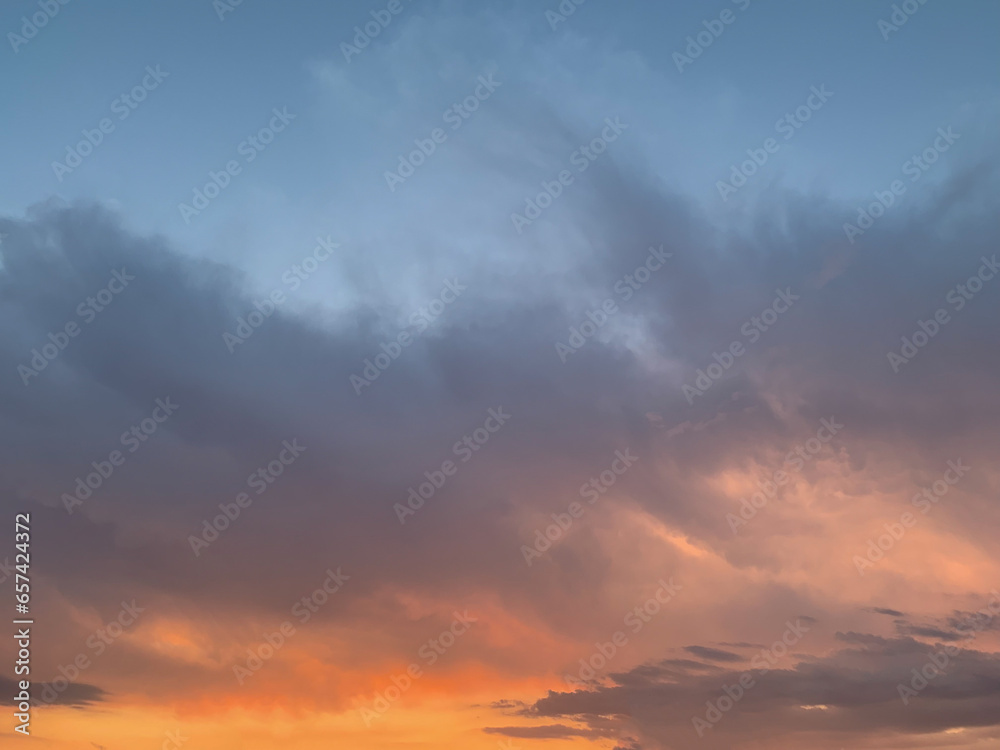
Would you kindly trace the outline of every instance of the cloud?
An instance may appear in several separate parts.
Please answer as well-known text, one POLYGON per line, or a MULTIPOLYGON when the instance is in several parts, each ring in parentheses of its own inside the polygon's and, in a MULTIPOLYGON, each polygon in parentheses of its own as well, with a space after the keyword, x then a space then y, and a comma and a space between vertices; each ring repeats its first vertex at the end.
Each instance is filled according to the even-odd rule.
POLYGON ((916 625, 908 623, 896 622, 896 630, 902 635, 909 635, 937 639, 943 641, 956 641, 961 640, 963 636, 957 633, 942 630, 933 626, 921 625, 916 625))
MULTIPOLYGON (((751 227, 716 226, 688 199, 671 193, 641 167, 609 153, 553 214, 521 239, 511 232, 505 207, 485 230, 504 251, 473 261, 464 253, 437 255, 439 276, 414 282, 422 295, 457 277, 469 290, 358 396, 349 380, 395 336, 412 308, 333 262, 332 269, 363 292, 347 311, 306 306, 277 309, 231 354, 222 340, 262 297, 237 269, 188 256, 162 238, 139 236, 105 207, 51 203, 0 223, 4 238, 0 284, 0 435, 5 495, 35 513, 47 532, 37 540, 38 572, 57 583, 46 605, 60 642, 78 643, 113 617, 123 596, 149 603, 150 617, 105 656, 109 691, 175 697, 233 690, 232 663, 322 582, 326 568, 341 566, 353 579, 304 629, 302 653, 268 665, 270 680, 300 689, 308 701, 341 711, 448 625, 454 607, 477 607, 485 623, 458 646, 453 669, 474 661, 500 682, 525 673, 563 674, 627 623, 623 618, 652 595, 657 577, 674 573, 685 586, 669 610, 636 631, 599 679, 618 683, 594 691, 553 695, 534 704, 542 717, 612 714, 646 719, 647 701, 681 700, 678 684, 708 690, 732 677, 720 667, 668 656, 677 643, 771 644, 775 617, 806 611, 855 633, 862 608, 887 597, 914 612, 928 581, 910 567, 930 549, 955 564, 936 568, 942 591, 966 581, 947 608, 939 598, 920 606, 927 620, 965 604, 1000 519, 992 497, 998 346, 987 290, 897 377, 885 354, 997 245, 996 213, 963 211, 967 201, 995 201, 993 164, 959 174, 941 201, 885 217, 857 248, 846 249, 841 234, 846 208, 822 197, 781 194, 781 205, 764 205, 751 227), (847 550, 861 551, 957 455, 977 468, 878 565, 894 581, 890 591, 853 570, 847 550), (535 566, 527 568, 520 546, 580 498, 580 490, 627 447, 641 459, 535 566), (165 396, 181 406, 72 516, 60 500, 165 396), (294 437, 309 449, 199 557, 189 539, 247 488, 247 479, 294 437), (846 425, 738 535, 725 520, 832 416, 846 425), (403 525, 393 508, 442 467, 496 406, 514 417, 403 525), (681 390, 735 341, 747 343, 747 354, 691 405, 681 390), (83 329, 26 387, 17 369, 70 320, 83 329), (667 266, 626 302, 614 287, 660 244, 674 255, 667 266), (555 350, 610 296, 621 309, 563 364, 555 350), (801 299, 752 345, 742 329, 771 304, 777 290, 795 290, 801 299), (124 268, 136 279, 89 323, 76 310, 124 268), (553 247, 549 231, 571 216, 580 233, 553 247), (137 677, 131 662, 161 676, 153 685, 137 677), (340 672, 324 668, 334 652, 340 672)), ((769 675, 749 703, 800 726, 792 695, 825 704, 868 696, 886 675, 848 670, 818 642, 806 647, 816 660, 769 675), (828 697, 821 687, 824 668, 836 680, 828 697)), ((508 178, 518 191, 557 171, 588 131, 574 120, 539 137, 531 158, 507 160, 508 178)), ((436 229, 420 225, 396 252, 396 269, 421 260, 436 229)), ((850 642, 886 657, 912 641, 868 634, 850 642)), ((718 661, 739 658, 713 647, 691 646, 688 654, 718 661)), ((538 112, 519 123, 528 139, 551 120, 538 112)), ((850 706, 860 725, 904 726, 903 716, 882 723, 850 706)), ((987 654, 962 663, 992 667, 987 654)))
MULTIPOLYGON (((910 638, 887 639, 859 634, 842 634, 845 641, 855 644, 820 658, 812 658, 766 672, 750 670, 755 683, 706 735, 705 747, 726 747, 737 738, 742 742, 776 742, 775 747, 785 747, 805 737, 814 736, 821 744, 852 733, 872 736, 883 732, 934 733, 960 727, 994 727, 997 719, 991 708, 1000 692, 1000 654, 963 649, 952 660, 952 666, 930 681, 929 686, 904 706, 897 686, 910 684, 913 670, 926 664, 931 649, 910 638), (821 706, 821 710, 803 710, 813 706, 821 706)), ((690 743, 699 741, 691 717, 705 717, 706 703, 726 694, 722 686, 739 684, 740 673, 735 671, 721 675, 679 677, 675 672, 657 672, 646 668, 640 676, 623 684, 570 693, 552 693, 535 703, 535 714, 540 720, 571 716, 586 721, 612 715, 626 717, 645 734, 668 747, 690 734, 690 743)))
POLYGON ((871 609, 870 611, 880 614, 896 617, 904 617, 905 614, 896 610, 885 608, 880 608, 876 607, 871 609))
POLYGON ((684 650, 697 656, 711 661, 728 662, 742 661, 742 657, 734 653, 708 647, 698 646, 687 646, 684 650))
MULTIPOLYGON (((97 703, 106 702, 109 698, 109 694, 98 686, 83 682, 71 682, 60 689, 51 683, 45 682, 33 682, 31 686, 34 707, 43 706, 70 706, 76 708, 88 708, 97 703)), ((19 693, 18 681, 4 677, 0 677, 0 689, 6 694, 15 695, 19 693)))

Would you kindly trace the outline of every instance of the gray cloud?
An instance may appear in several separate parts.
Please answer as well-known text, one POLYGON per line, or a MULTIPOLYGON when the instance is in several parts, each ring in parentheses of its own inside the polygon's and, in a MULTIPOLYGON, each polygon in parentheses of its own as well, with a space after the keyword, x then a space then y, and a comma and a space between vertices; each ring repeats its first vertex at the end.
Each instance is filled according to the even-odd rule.
MULTIPOLYGON (((889 370, 884 353, 997 243, 997 212, 964 212, 964 202, 995 196, 992 165, 960 173, 935 211, 907 210, 886 218, 852 250, 840 238, 844 207, 796 195, 744 231, 721 235, 686 201, 665 193, 652 178, 611 158, 594 165, 590 182, 564 204, 579 219, 589 244, 572 248, 573 293, 541 283, 522 260, 546 251, 543 234, 526 234, 505 266, 459 265, 450 269, 470 287, 461 308, 416 342, 360 397, 348 382, 394 330, 382 300, 332 318, 277 311, 232 355, 221 340, 255 299, 234 269, 184 256, 161 239, 138 237, 99 206, 40 205, 22 219, 4 219, 0 295, 0 385, 5 502, 33 507, 48 531, 38 542, 39 568, 73 604, 87 603, 109 618, 125 591, 177 613, 281 615, 332 566, 342 565, 355 579, 319 617, 330 622, 399 617, 393 598, 399 591, 459 601, 485 589, 497 592, 510 610, 582 641, 602 624, 579 615, 610 608, 611 555, 601 550, 595 527, 585 525, 529 571, 518 553, 517 513, 531 507, 551 513, 621 447, 664 460, 640 462, 625 480, 634 505, 720 553, 737 569, 781 567, 764 540, 779 527, 753 525, 735 539, 720 512, 730 501, 704 479, 729 466, 759 463, 807 438, 820 418, 834 415, 850 427, 850 462, 860 470, 875 457, 897 456, 920 468, 941 465, 958 452, 983 465, 998 412, 998 346, 988 290, 899 377, 889 370), (632 333, 588 343, 563 364, 553 349, 656 244, 675 256, 615 319, 632 333), (187 538, 246 486, 246 477, 294 436, 309 448, 305 456, 200 558, 192 556, 187 538), (740 326, 786 287, 801 291, 801 299, 757 347, 692 407, 679 388, 740 335, 740 326), (73 517, 60 506, 60 497, 165 395, 182 407, 73 517), (452 453, 452 444, 482 424, 487 409, 498 405, 515 415, 508 426, 404 527, 392 507, 452 453), (26 388, 16 369, 121 267, 136 279, 26 388), (940 251, 947 225, 949 253, 940 251)), ((953 520, 972 542, 988 543, 1000 517, 980 474, 959 488, 965 501, 953 520)), ((816 611, 807 594, 765 581, 752 592, 761 608, 816 611)), ((408 653, 416 639, 404 627, 384 634, 386 650, 408 653)), ((209 673, 205 667, 170 664, 163 685, 209 673)), ((742 605, 718 601, 713 618, 745 617, 742 605)), ((905 490, 933 477, 931 469, 912 469, 905 490)), ((480 657, 505 668, 512 657, 479 649, 480 657)), ((565 156, 558 147, 541 161, 548 170, 565 156)), ((803 480, 818 481, 819 469, 808 465, 803 480)), ((672 675, 694 668, 674 663, 672 675)))
POLYGON ((718 649, 696 645, 692 646, 684 647, 684 650, 701 658, 721 662, 731 662, 742 661, 742 657, 737 654, 718 649))
POLYGON ((840 639, 852 644, 825 657, 805 660, 789 667, 767 671, 750 670, 755 682, 700 742, 691 717, 705 717, 706 703, 724 695, 723 686, 738 684, 741 672, 732 672, 719 675, 678 677, 677 673, 644 669, 640 676, 615 685, 571 693, 553 693, 534 704, 535 714, 540 720, 567 717, 583 720, 616 715, 627 719, 664 747, 699 743, 711 748, 728 747, 734 741, 793 741, 797 737, 812 736, 824 742, 842 741, 845 734, 893 731, 916 734, 937 732, 956 727, 993 727, 998 719, 991 707, 1000 693, 1000 655, 964 649, 951 659, 951 665, 906 705, 901 702, 898 684, 910 685, 913 669, 920 669, 927 661, 932 649, 910 638, 883 638, 850 632, 840 639), (802 706, 826 706, 804 711, 802 706))

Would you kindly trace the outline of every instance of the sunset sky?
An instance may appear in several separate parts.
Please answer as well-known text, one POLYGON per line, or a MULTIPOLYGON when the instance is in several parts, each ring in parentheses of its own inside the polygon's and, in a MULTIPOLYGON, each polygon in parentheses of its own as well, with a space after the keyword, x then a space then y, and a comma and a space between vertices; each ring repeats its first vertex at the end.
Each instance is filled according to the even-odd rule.
MULTIPOLYGON (((16 733, 12 707, 0 729, 0 747, 52 750, 591 750, 1000 750, 1000 341, 999 4, 985 0, 881 2, 562 0, 171 0, 11 0, 0 9, 3 148, 0 221, 0 602, 14 616, 15 513, 31 514, 31 739, 16 733)), ((17 646, 2 640, 1 692, 15 695, 17 646)))

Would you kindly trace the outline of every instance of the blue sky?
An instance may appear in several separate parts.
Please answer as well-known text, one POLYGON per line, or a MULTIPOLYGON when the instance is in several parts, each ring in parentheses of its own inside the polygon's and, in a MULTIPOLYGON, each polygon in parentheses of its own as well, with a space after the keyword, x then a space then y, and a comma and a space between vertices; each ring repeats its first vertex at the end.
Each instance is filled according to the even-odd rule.
MULTIPOLYGON (((670 3, 584 3, 553 32, 544 13, 558 3, 408 2, 380 35, 348 64, 339 46, 386 3, 295 2, 279 6, 247 0, 220 19, 209 0, 167 3, 71 2, 15 54, 8 45, 0 78, 9 103, 2 114, 8 147, 0 206, 13 214, 52 196, 118 202, 134 227, 183 240, 187 251, 237 264, 264 282, 284 261, 278 238, 292 257, 316 234, 330 232, 364 243, 411 233, 414 217, 443 201, 481 222, 492 213, 503 218, 517 193, 546 174, 486 174, 474 149, 485 141, 496 145, 527 119, 555 116, 582 136, 609 114, 631 123, 630 134, 616 148, 616 158, 642 166, 652 178, 692 199, 724 223, 743 201, 722 205, 714 184, 773 132, 775 121, 805 101, 811 86, 826 85, 835 95, 762 170, 743 197, 776 183, 850 202, 888 184, 914 149, 924 149, 939 126, 982 130, 982 113, 997 111, 994 35, 1000 9, 991 2, 927 3, 897 32, 884 39, 876 23, 891 16, 891 3, 813 4, 762 1, 670 3), (404 191, 389 193, 383 176, 414 138, 425 136, 447 107, 470 93, 477 74, 495 69, 503 86, 404 191), (273 107, 287 107, 297 120, 190 226, 181 221, 176 205, 233 157, 242 139, 267 123, 273 107), (63 183, 56 180, 50 164, 108 113, 113 99, 140 82, 148 65, 159 65, 170 75, 63 183), (671 57, 727 7, 736 19, 682 74, 671 57)), ((22 16, 38 10, 33 3, 15 2, 0 12, 0 28, 19 34, 22 16)), ((446 224, 456 243, 490 242, 457 217, 446 224)))

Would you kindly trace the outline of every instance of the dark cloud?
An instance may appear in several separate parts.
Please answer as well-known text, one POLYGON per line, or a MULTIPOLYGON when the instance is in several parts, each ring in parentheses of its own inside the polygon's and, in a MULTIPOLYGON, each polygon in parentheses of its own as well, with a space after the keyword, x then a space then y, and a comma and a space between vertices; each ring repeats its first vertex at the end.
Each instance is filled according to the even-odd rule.
POLYGON ((502 710, 519 710, 524 709, 527 705, 524 701, 506 700, 501 700, 490 703, 491 708, 502 710))
POLYGON ((868 610, 873 612, 879 614, 896 617, 905 617, 904 613, 892 609, 875 607, 868 610))
MULTIPOLYGON (((47 706, 70 706, 76 708, 86 708, 98 703, 108 700, 109 694, 98 686, 82 682, 70 682, 66 684, 60 683, 61 690, 51 683, 43 682, 32 682, 30 690, 33 708, 41 708, 47 706)), ((11 696, 11 701, 19 692, 18 681, 0 675, 0 689, 6 695, 11 696)))
POLYGON ((1000 595, 995 595, 996 597, 987 608, 972 612, 966 611, 956 611, 947 618, 947 625, 965 636, 985 631, 1000 631, 1000 619, 996 616, 1000 611, 997 606, 1000 601, 1000 595))
POLYGON ((721 662, 732 662, 741 661, 742 657, 737 654, 709 647, 699 646, 692 646, 684 647, 684 650, 701 658, 721 662))
POLYGON ((648 736, 672 748, 676 742, 713 748, 727 747, 738 737, 743 742, 787 741, 795 737, 824 736, 829 739, 838 733, 899 731, 905 733, 932 733, 958 727, 994 727, 998 720, 993 707, 1000 696, 1000 655, 964 649, 950 658, 950 665, 904 706, 898 685, 910 686, 914 670, 927 664, 932 649, 910 638, 884 638, 855 633, 843 635, 842 640, 855 644, 824 657, 793 663, 769 671, 749 670, 755 682, 700 742, 691 717, 705 717, 707 702, 726 695, 722 686, 738 684, 741 673, 736 671, 720 675, 678 677, 677 673, 644 669, 640 677, 625 684, 569 693, 551 693, 534 705, 539 720, 566 717, 586 720, 615 715, 626 718, 648 736))
POLYGON ((961 640, 963 636, 960 634, 925 625, 917 625, 898 621, 895 625, 897 632, 902 635, 908 635, 936 639, 944 641, 956 641, 961 640))

